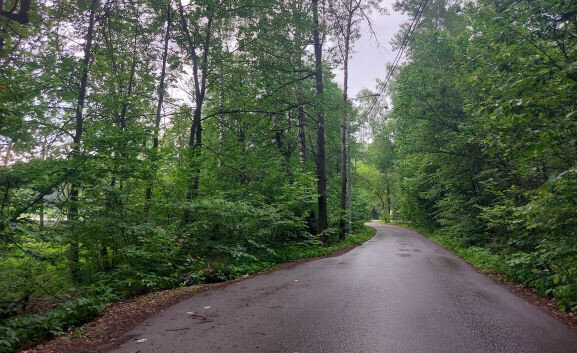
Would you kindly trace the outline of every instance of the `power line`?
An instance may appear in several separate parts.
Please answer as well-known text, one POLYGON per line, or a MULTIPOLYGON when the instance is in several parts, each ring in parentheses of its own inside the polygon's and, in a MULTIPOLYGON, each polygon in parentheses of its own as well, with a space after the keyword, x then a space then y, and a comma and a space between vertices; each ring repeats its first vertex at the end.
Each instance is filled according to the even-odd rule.
MULTIPOLYGON (((389 71, 381 88, 375 97, 370 107, 364 115, 362 119, 369 115, 374 107, 380 95, 383 94, 391 78, 393 73, 398 65, 403 54, 419 22, 425 7, 426 7, 428 0, 421 0, 418 10, 401 44, 401 46, 393 62, 393 65, 390 71, 389 71)), ((349 229, 351 229, 352 221, 352 191, 351 174, 350 141, 347 145, 348 166, 347 168, 348 190, 349 225, 349 229)), ((350 127, 346 126, 349 131, 347 135, 348 138, 350 134, 350 127)))
POLYGON ((429 0, 422 0, 420 4, 416 14, 408 30, 403 39, 401 46, 393 62, 392 68, 388 72, 384 82, 381 87, 375 98, 367 111, 364 115, 363 118, 369 115, 372 110, 375 106, 381 94, 383 94, 391 78, 393 73, 397 67, 404 52, 415 30, 418 25, 424 10, 429 0))

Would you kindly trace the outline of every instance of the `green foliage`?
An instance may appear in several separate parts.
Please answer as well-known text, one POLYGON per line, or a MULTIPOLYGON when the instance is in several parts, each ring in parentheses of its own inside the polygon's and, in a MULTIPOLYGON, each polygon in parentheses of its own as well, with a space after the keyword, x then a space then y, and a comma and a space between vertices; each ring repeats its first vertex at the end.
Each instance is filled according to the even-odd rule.
MULTIPOLYGON (((343 243, 336 240, 338 181, 343 168, 338 161, 339 134, 343 92, 336 83, 328 65, 323 65, 325 93, 320 99, 315 98, 312 55, 306 48, 313 27, 309 5, 296 0, 278 1, 213 1, 192 2, 180 8, 175 1, 111 2, 88 0, 72 2, 33 1, 29 24, 12 23, 0 16, 0 186, 0 314, 6 339, 0 339, 3 349, 14 349, 52 336, 92 318, 105 301, 94 293, 106 292, 118 299, 179 285, 222 281, 254 273, 284 261, 326 254, 366 238, 353 235, 343 243), (317 234, 317 122, 314 114, 321 104, 325 113, 325 144, 331 228, 326 231, 332 242, 328 248, 318 241, 325 233, 317 234)), ((366 194, 354 194, 353 228, 361 233, 369 210, 366 194)), ((352 140, 353 161, 361 158, 357 144, 352 140)), ((352 103, 348 106, 353 121, 357 115, 352 103)), ((322 36, 329 34, 330 26, 324 26, 322 36)))
MULTIPOLYGON (((276 250, 278 263, 329 255, 337 251, 356 245, 360 244, 370 239, 374 234, 374 229, 365 226, 355 233, 347 236, 343 242, 334 242, 328 246, 323 246, 319 240, 310 241, 284 247, 281 249, 276 250)), ((337 231, 334 231, 333 238, 337 239, 337 231)))
MULTIPOLYGON (((408 60, 399 70, 391 87, 393 110, 382 131, 392 131, 392 138, 386 134, 377 135, 371 149, 380 151, 371 160, 382 174, 394 174, 398 200, 398 221, 412 224, 431 234, 434 239, 485 271, 497 274, 534 288, 543 295, 556 298, 563 309, 577 311, 577 206, 574 201, 577 196, 576 101, 577 77, 574 70, 577 57, 575 32, 576 4, 570 0, 501 2, 488 0, 475 2, 458 1, 448 5, 442 1, 429 6, 408 48, 408 60)), ((397 7, 413 16, 418 2, 398 1, 397 7)))
POLYGON ((88 298, 79 298, 68 302, 55 309, 43 314, 38 314, 13 318, 0 323, 0 352, 11 352, 22 346, 34 344, 59 334, 70 328, 83 323, 97 316, 100 311, 108 302, 116 297, 108 293, 97 296, 88 298))

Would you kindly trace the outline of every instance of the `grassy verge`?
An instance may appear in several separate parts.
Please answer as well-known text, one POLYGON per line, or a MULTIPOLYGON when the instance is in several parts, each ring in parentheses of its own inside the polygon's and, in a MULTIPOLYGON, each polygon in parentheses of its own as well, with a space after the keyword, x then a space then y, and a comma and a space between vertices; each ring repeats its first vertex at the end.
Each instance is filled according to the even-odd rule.
POLYGON ((426 236, 440 246, 460 257, 479 271, 499 278, 505 280, 512 281, 507 263, 508 259, 506 256, 495 253, 485 248, 474 246, 467 246, 459 239, 441 232, 429 232, 409 224, 397 223, 393 224, 410 229, 426 236))
MULTIPOLYGON (((16 317, 0 323, 0 353, 13 352, 24 346, 30 346, 54 337, 83 324, 97 317, 103 308, 122 297, 105 291, 105 293, 86 298, 80 298, 64 304, 56 309, 40 314, 16 317)), ((371 238, 374 234, 374 229, 365 227, 356 233, 348 236, 344 241, 331 243, 328 247, 317 242, 288 245, 274 249, 274 254, 259 261, 231 265, 221 268, 205 277, 199 278, 195 284, 212 283, 236 279, 270 269, 285 263, 331 255, 363 243, 371 238)))
POLYGON ((510 277, 509 268, 507 264, 508 258, 502 255, 494 253, 487 249, 480 247, 473 246, 469 247, 465 246, 453 237, 443 234, 435 233, 431 235, 427 235, 427 237, 439 245, 455 254, 463 259, 481 272, 492 275, 505 280, 514 280, 510 277))

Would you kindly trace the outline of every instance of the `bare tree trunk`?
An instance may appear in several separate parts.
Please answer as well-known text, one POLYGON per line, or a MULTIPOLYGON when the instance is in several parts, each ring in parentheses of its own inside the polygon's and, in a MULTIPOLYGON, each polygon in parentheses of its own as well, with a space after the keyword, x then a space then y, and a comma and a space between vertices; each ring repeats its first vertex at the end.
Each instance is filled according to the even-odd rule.
MULTIPOLYGON (((40 230, 44 230, 45 222, 45 210, 44 208, 45 204, 44 197, 41 198, 43 199, 39 201, 40 205, 39 216, 39 224, 40 230)), ((43 161, 46 161, 47 157, 47 140, 46 136, 44 136, 42 144, 41 152, 41 156, 43 161)))
POLYGON ((350 143, 350 118, 347 122, 347 130, 349 134, 347 134, 347 169, 346 167, 348 185, 347 192, 347 205, 349 213, 348 214, 348 230, 350 234, 354 230, 352 229, 353 219, 353 208, 352 199, 353 201, 352 192, 352 182, 351 171, 352 165, 351 160, 350 143))
MULTIPOLYGON (((296 101, 297 105, 296 114, 297 136, 297 145, 300 169, 304 169, 306 162, 306 144, 305 121, 305 112, 304 108, 305 102, 305 98, 303 92, 304 89, 302 80, 298 80, 295 86, 296 101)), ((302 40, 303 34, 296 26, 293 44, 295 49, 295 62, 297 63, 296 67, 299 69, 304 69, 303 60, 305 41, 302 40)), ((302 11, 304 4, 301 3, 301 7, 298 8, 302 11)))
MULTIPOLYGON (((225 101, 224 82, 224 69, 221 65, 220 74, 220 83, 219 106, 218 129, 219 147, 221 154, 224 149, 225 129, 224 99, 225 101)), ((218 166, 222 168, 222 160, 218 157, 218 166)))
MULTIPOLYGON (((81 149, 80 146, 82 140, 83 128, 83 113, 85 102, 88 78, 88 73, 91 49, 94 35, 95 14, 100 0, 92 0, 91 3, 88 27, 85 39, 84 54, 82 64, 82 72, 77 100, 75 115, 75 131, 71 154, 71 158, 79 158, 81 149)), ((72 238, 68 250, 69 271, 72 282, 78 283, 79 279, 79 241, 77 232, 72 230, 72 238)), ((73 222, 78 220, 78 212, 79 190, 80 186, 78 182, 72 181, 70 185, 69 199, 70 203, 67 216, 68 220, 73 222)))
POLYGON ((391 196, 390 187, 391 186, 387 185, 386 195, 387 199, 387 222, 391 222, 391 196))
POLYGON ((321 233, 321 239, 326 245, 329 240, 325 231, 328 226, 328 220, 326 186, 327 181, 326 178, 325 140, 324 125, 325 121, 324 110, 324 90, 322 66, 322 44, 320 40, 320 30, 319 17, 318 0, 312 0, 313 20, 313 35, 315 58, 315 74, 316 92, 317 100, 316 104, 317 114, 317 151, 316 172, 318 180, 318 185, 317 189, 318 195, 318 232, 321 233))
MULTIPOLYGON (((304 169, 306 162, 306 143, 305 120, 305 116, 303 92, 303 83, 299 80, 296 85, 296 91, 297 107, 296 111, 297 137, 297 145, 299 158, 299 162, 301 169, 304 169)), ((299 53, 298 56, 299 67, 301 67, 302 61, 301 53, 299 53)))
POLYGON ((305 167, 306 161, 306 141, 304 121, 305 116, 304 109, 301 103, 299 101, 299 105, 297 109, 297 116, 298 138, 298 143, 299 161, 302 169, 305 167))
POLYGON ((166 65, 167 65, 168 51, 170 34, 170 30, 172 19, 171 6, 170 3, 167 7, 166 20, 166 27, 164 39, 164 46, 162 58, 162 65, 158 90, 158 100, 156 109, 154 130, 153 134, 152 155, 152 162, 153 174, 146 189, 145 198, 145 212, 148 213, 149 208, 152 197, 154 179, 156 179, 159 141, 159 133, 162 111, 165 93, 166 65))
POLYGON ((192 153, 190 164, 191 170, 191 175, 189 181, 189 186, 187 196, 187 200, 193 200, 198 195, 200 171, 200 163, 202 140, 202 128, 201 124, 202 112, 202 104, 204 97, 201 99, 197 99, 197 105, 194 112, 193 119, 193 123, 190 132, 188 147, 192 153))
POLYGON ((340 196, 339 205, 340 209, 339 216, 339 239, 344 240, 346 233, 346 220, 347 182, 348 161, 347 156, 347 144, 348 122, 347 112, 348 96, 348 71, 349 49, 351 29, 352 14, 349 13, 347 25, 344 35, 344 66, 343 95, 343 110, 340 123, 340 131, 341 175, 340 196))

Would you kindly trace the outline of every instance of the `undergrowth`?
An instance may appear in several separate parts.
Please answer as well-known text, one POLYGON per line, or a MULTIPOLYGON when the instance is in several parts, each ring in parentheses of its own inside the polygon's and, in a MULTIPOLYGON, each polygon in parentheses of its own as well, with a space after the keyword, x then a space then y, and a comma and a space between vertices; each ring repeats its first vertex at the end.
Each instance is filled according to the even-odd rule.
MULTIPOLYGON (((101 310, 112 302, 126 297, 127 291, 118 289, 116 291, 109 289, 105 291, 88 290, 83 296, 66 302, 55 309, 39 314, 14 317, 0 322, 0 353, 11 352, 15 351, 22 347, 30 346, 51 338, 83 324, 97 317, 101 310)), ((220 282, 238 278, 269 269, 279 264, 304 259, 325 256, 367 241, 374 235, 374 230, 365 226, 358 232, 349 236, 343 241, 335 241, 325 247, 320 241, 310 241, 278 247, 253 257, 259 261, 240 263, 218 263, 208 269, 186 274, 185 279, 178 284, 185 285, 220 282)), ((163 287, 177 282, 173 281, 163 281, 163 287)), ((176 273, 174 278, 183 278, 184 273, 176 273)), ((155 281, 155 278, 148 278, 146 282, 155 281)), ((159 288, 159 286, 151 287, 149 291, 159 288)), ((139 292, 144 293, 145 285, 139 292)))

